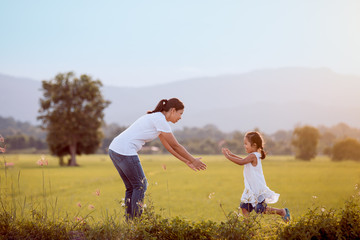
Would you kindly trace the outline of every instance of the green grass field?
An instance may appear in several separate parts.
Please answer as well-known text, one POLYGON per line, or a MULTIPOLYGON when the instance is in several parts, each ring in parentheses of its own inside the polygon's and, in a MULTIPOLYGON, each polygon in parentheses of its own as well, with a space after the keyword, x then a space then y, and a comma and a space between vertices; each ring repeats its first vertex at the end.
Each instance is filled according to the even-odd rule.
MULTIPOLYGON (((111 161, 107 155, 91 155, 78 157, 79 168, 59 167, 57 158, 46 156, 49 166, 38 166, 36 162, 40 159, 41 155, 2 155, 1 162, 12 162, 15 166, 6 168, 1 164, 0 180, 1 201, 4 208, 14 208, 17 216, 27 217, 36 210, 46 208, 49 216, 53 215, 72 218, 79 216, 85 217, 89 212, 94 222, 101 222, 108 216, 118 217, 122 221, 123 209, 120 202, 124 197, 125 188, 122 181, 111 161), (95 193, 99 190, 100 194, 95 193)), ((178 216, 185 219, 195 221, 203 220, 224 221, 228 213, 237 210, 243 189, 243 167, 230 162, 222 156, 203 156, 203 160, 208 166, 207 171, 195 172, 170 155, 141 155, 140 157, 149 185, 145 202, 148 206, 154 206, 156 212, 165 217, 173 217, 178 216)), ((309 162, 298 161, 290 156, 269 156, 263 163, 263 168, 267 185, 274 191, 281 194, 279 202, 270 206, 281 208, 286 207, 290 209, 293 218, 299 218, 314 205, 323 207, 327 209, 343 207, 344 202, 355 190, 355 186, 360 183, 360 163, 351 161, 341 162, 333 162, 325 157, 319 157, 309 162)))

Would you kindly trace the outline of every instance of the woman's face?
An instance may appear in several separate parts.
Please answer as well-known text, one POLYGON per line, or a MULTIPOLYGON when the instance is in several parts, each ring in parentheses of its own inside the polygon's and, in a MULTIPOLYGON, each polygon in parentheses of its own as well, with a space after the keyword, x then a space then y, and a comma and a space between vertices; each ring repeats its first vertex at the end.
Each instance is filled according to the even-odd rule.
POLYGON ((167 116, 167 120, 175 124, 176 122, 180 120, 182 115, 184 111, 184 109, 178 110, 174 109, 176 108, 171 108, 168 113, 169 113, 168 118, 167 116))

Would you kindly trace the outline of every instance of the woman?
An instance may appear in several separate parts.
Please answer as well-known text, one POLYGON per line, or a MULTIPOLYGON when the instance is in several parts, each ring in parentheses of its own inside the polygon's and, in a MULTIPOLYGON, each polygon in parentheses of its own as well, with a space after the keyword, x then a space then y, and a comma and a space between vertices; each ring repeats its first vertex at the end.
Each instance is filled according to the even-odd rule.
POLYGON ((141 216, 142 210, 142 206, 145 192, 147 188, 147 181, 145 176, 137 153, 145 143, 158 137, 166 149, 177 158, 182 161, 195 171, 206 169, 206 165, 197 158, 193 157, 183 146, 178 143, 172 132, 168 122, 176 123, 181 117, 184 111, 184 106, 182 102, 176 98, 167 99, 161 100, 153 111, 148 111, 147 114, 138 119, 128 128, 119 135, 113 139, 109 147, 109 154, 125 185, 126 189, 125 199, 126 215, 126 219, 132 219, 141 216))

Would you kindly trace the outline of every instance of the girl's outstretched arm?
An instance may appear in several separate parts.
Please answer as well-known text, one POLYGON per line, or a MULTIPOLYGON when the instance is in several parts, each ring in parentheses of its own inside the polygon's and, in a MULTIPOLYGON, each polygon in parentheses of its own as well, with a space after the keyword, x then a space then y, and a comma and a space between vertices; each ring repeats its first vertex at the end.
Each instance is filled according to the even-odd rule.
POLYGON ((232 153, 229 149, 225 148, 222 148, 222 151, 225 157, 229 160, 239 165, 244 165, 248 163, 254 163, 256 161, 257 164, 257 159, 255 155, 253 154, 249 154, 247 157, 243 158, 240 157, 232 153))
POLYGON ((228 148, 224 148, 222 149, 226 149, 227 152, 230 156, 235 157, 240 157, 231 152, 228 148))

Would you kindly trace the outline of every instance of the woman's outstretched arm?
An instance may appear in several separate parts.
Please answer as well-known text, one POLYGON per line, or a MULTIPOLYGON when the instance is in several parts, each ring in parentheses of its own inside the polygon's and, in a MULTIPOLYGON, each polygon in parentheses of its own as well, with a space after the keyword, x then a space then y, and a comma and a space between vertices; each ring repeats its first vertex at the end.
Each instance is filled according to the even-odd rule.
POLYGON ((166 149, 177 158, 182 161, 186 163, 189 167, 195 170, 205 170, 206 168, 206 164, 200 161, 201 158, 196 158, 191 155, 181 144, 179 144, 175 137, 172 133, 168 133, 162 132, 159 136, 159 138, 166 149))

